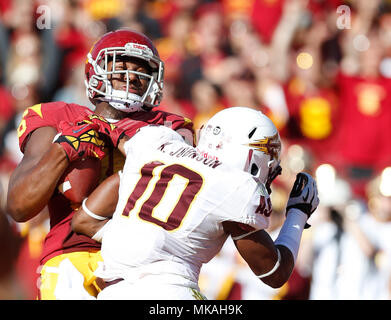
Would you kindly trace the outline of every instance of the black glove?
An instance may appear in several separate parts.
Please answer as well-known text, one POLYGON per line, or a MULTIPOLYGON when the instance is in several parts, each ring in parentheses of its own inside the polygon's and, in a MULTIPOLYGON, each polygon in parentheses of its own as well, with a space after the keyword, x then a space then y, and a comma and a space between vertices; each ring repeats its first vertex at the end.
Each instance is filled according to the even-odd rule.
MULTIPOLYGON (((287 205, 286 212, 287 214, 290 209, 295 208, 305 213, 309 218, 316 209, 319 203, 317 187, 316 183, 312 176, 306 173, 302 172, 297 174, 295 182, 291 191, 289 199, 287 205)), ((307 222, 304 228, 309 228, 310 226, 307 222)))

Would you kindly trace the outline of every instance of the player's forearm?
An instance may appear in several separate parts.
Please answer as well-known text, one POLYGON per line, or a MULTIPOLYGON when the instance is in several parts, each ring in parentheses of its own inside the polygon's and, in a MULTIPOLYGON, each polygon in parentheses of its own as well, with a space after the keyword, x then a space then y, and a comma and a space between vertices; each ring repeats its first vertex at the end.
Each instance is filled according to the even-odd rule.
POLYGON ((52 144, 42 157, 38 160, 30 159, 26 160, 22 160, 21 164, 15 169, 11 177, 9 184, 7 200, 7 212, 18 222, 23 222, 29 220, 41 211, 47 204, 53 193, 57 185, 59 179, 69 164, 64 150, 57 144, 52 144))
POLYGON ((119 197, 118 191, 120 182, 120 178, 119 173, 116 173, 106 179, 89 195, 85 203, 89 210, 101 216, 107 217, 111 217, 115 210, 119 197))
POLYGON ((243 258, 257 277, 266 284, 274 288, 278 288, 288 281, 294 267, 299 247, 302 234, 307 218, 306 214, 296 209, 290 209, 286 219, 275 242, 270 237, 263 229, 256 232, 244 233, 237 228, 237 224, 227 223, 223 224, 227 233, 231 235, 239 252, 243 258))
POLYGON ((91 238, 92 237, 110 220, 100 220, 94 219, 87 215, 81 207, 74 215, 72 218, 72 230, 78 234, 83 234, 91 238))
POLYGON ((114 174, 102 182, 89 196, 83 203, 82 207, 75 213, 72 219, 72 228, 74 232, 92 237, 106 224, 114 212, 118 201, 118 191, 120 180, 119 174, 114 174))
POLYGON ((280 254, 280 260, 278 264, 279 265, 275 265, 276 271, 267 276, 262 277, 262 273, 260 279, 266 284, 273 288, 279 288, 283 286, 289 279, 292 272, 294 268, 294 261, 293 256, 289 249, 283 246, 276 246, 280 254))
POLYGON ((257 277, 266 284, 274 288, 278 288, 288 281, 294 267, 294 259, 290 250, 283 246, 275 245, 269 235, 262 230, 235 242, 237 248, 241 255, 247 263, 250 268, 257 277))
POLYGON ((294 268, 300 245, 302 235, 307 219, 307 215, 299 210, 294 208, 287 212, 288 213, 285 221, 281 229, 277 238, 274 243, 280 254, 280 262, 278 267, 275 272, 268 277, 265 277, 261 280, 272 287, 276 288, 282 286, 289 278, 294 268))

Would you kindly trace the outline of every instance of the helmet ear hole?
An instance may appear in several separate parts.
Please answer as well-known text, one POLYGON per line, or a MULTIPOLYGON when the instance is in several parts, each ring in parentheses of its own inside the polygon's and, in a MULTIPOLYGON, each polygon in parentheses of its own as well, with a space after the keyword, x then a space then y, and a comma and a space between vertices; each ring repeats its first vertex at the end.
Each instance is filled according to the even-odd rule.
POLYGON ((253 163, 251 167, 251 170, 250 171, 253 176, 256 176, 258 174, 259 170, 259 169, 257 165, 253 163))

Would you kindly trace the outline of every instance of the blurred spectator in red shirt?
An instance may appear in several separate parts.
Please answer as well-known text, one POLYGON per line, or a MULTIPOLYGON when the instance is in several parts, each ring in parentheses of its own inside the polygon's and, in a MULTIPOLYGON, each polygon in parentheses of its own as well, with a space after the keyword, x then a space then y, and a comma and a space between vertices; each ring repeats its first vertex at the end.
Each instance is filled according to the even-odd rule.
POLYGON ((6 124, 11 118, 14 114, 14 109, 12 96, 8 90, 4 87, 0 85, 0 136, 6 124))
POLYGON ((273 36, 274 31, 279 22, 280 18, 282 14, 283 7, 285 0, 253 0, 253 6, 251 16, 251 20, 254 27, 257 32, 260 36, 263 42, 268 43, 270 42, 273 36))
POLYGON ((380 36, 381 32, 378 25, 374 23, 377 15, 380 1, 358 1, 353 22, 352 29, 345 30, 341 39, 344 55, 341 65, 341 71, 337 80, 340 99, 340 117, 337 143, 339 155, 341 159, 345 173, 352 182, 355 192, 361 196, 365 196, 365 183, 380 169, 387 163, 391 163, 391 149, 389 145, 389 138, 391 134, 391 80, 386 68, 381 68, 386 53, 385 48, 380 36))
POLYGON ((312 150, 320 161, 334 162, 334 153, 332 147, 337 125, 338 107, 338 98, 334 88, 330 83, 329 78, 325 76, 324 70, 325 66, 332 69, 325 64, 325 58, 322 54, 322 46, 326 40, 332 37, 334 30, 330 30, 323 20, 316 20, 310 27, 300 31, 296 41, 300 40, 300 45, 296 50, 292 50, 290 54, 290 77, 286 84, 285 89, 290 117, 287 125, 282 134, 286 136, 293 142, 299 143, 304 145, 312 150))

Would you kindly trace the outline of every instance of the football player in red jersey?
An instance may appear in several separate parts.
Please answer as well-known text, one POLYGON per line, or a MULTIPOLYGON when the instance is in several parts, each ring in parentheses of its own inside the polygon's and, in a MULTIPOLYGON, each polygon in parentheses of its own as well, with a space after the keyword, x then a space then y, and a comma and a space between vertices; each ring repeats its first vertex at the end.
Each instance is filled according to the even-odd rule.
POLYGON ((128 29, 122 29, 105 34, 96 42, 87 56, 85 71, 87 94, 96 108, 93 112, 87 107, 71 103, 57 102, 37 104, 26 109, 18 129, 20 148, 24 155, 22 160, 13 173, 9 183, 7 206, 8 212, 18 222, 27 221, 39 213, 47 205, 50 215, 50 231, 46 237, 41 258, 40 299, 92 299, 100 290, 92 273, 101 259, 100 252, 100 244, 83 235, 76 235, 71 228, 71 222, 74 211, 80 204, 72 203, 57 188, 59 180, 71 162, 87 156, 99 158, 102 164, 101 180, 123 168, 124 156, 116 149, 116 141, 120 134, 132 135, 138 128, 149 124, 166 125, 178 131, 191 145, 193 141, 193 125, 190 120, 174 114, 152 110, 160 104, 162 97, 164 66, 155 47, 149 38, 142 34, 128 29), (100 138, 98 132, 109 134, 112 142, 100 138), (77 148, 68 138, 79 141, 77 148), (83 118, 89 120, 80 122, 83 118))

